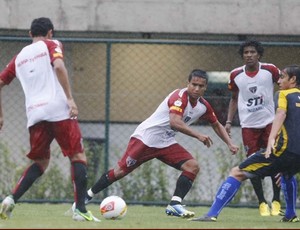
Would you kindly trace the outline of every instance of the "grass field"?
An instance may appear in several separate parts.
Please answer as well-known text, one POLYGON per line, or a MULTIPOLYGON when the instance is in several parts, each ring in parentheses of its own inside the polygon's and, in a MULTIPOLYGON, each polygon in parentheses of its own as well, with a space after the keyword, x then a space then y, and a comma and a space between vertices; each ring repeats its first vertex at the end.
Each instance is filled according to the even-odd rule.
MULTIPOLYGON (((226 207, 220 215, 217 222, 213 223, 209 222, 196 222, 190 221, 176 217, 166 216, 164 212, 166 207, 160 206, 129 205, 127 213, 123 220, 107 220, 102 217, 99 211, 99 206, 95 204, 89 204, 88 209, 92 211, 95 216, 101 219, 101 223, 91 222, 77 222, 72 220, 71 216, 65 215, 65 212, 70 208, 70 204, 35 204, 21 203, 16 205, 11 219, 7 220, 0 220, 0 229, 69 229, 91 229, 95 228, 102 229, 215 229, 219 228, 228 229, 252 229, 256 228, 265 229, 277 229, 300 228, 300 223, 279 223, 280 217, 263 217, 259 216, 258 209, 254 208, 232 208, 226 207)), ((208 210, 208 207, 189 207, 189 210, 196 212, 196 216, 200 216, 208 210)))

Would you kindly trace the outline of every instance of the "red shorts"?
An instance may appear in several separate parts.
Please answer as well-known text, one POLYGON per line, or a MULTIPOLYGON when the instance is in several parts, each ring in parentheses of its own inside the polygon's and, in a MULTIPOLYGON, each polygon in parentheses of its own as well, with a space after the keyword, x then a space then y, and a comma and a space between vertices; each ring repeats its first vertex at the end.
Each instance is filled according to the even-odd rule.
POLYGON ((247 157, 254 153, 255 152, 259 151, 259 150, 267 147, 268 139, 272 126, 272 124, 268 124, 265 128, 260 129, 252 128, 242 128, 242 134, 243 142, 247 157))
POLYGON ((50 145, 54 138, 59 145, 64 155, 69 157, 77 153, 81 153, 84 151, 81 134, 78 122, 78 120, 68 119, 63 121, 53 122, 43 121, 29 127, 30 139, 30 143, 31 149, 27 156, 29 158, 33 160, 38 159, 50 159, 50 145))
POLYGON ((180 170, 182 164, 187 161, 194 158, 188 151, 178 144, 174 144, 170 146, 163 148, 155 148, 146 146, 142 141, 136 138, 131 138, 128 144, 126 151, 118 163, 120 167, 123 171, 128 173, 132 171, 138 167, 142 164, 152 159, 156 158, 168 165, 180 170))

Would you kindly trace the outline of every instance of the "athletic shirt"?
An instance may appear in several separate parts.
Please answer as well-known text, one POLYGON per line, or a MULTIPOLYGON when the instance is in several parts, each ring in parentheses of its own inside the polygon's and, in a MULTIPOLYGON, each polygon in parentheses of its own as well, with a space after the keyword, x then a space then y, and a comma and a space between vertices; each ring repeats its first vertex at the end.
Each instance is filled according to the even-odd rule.
POLYGON ((278 100, 275 100, 276 104, 276 107, 282 109, 286 111, 286 118, 281 128, 278 136, 276 140, 276 150, 275 154, 280 156, 282 152, 287 149, 287 150, 296 154, 300 154, 300 147, 299 143, 300 137, 300 133, 299 129, 300 125, 300 90, 296 88, 291 88, 293 89, 283 90, 279 91, 278 100))
POLYGON ((64 120, 69 118, 69 111, 66 97, 57 77, 52 65, 53 61, 58 58, 63 58, 62 46, 60 42, 56 40, 43 40, 31 44, 23 48, 20 53, 13 58, 7 66, 0 74, 0 78, 5 84, 9 84, 16 76, 19 79, 25 95, 26 114, 28 119, 27 128, 41 121, 57 121, 64 120))
POLYGON ((189 126, 200 118, 207 120, 211 124, 217 121, 217 119, 212 108, 208 102, 204 98, 200 97, 196 104, 192 105, 189 100, 189 97, 187 91, 187 87, 183 89, 178 89, 169 94, 158 107, 154 113, 137 127, 132 136, 139 139, 146 145, 150 147, 161 148, 167 147, 178 142, 175 139, 176 130, 171 129, 170 124, 170 120, 169 113, 174 113, 178 114, 182 116, 182 120, 189 126))
POLYGON ((264 128, 273 121, 275 113, 273 96, 274 84, 279 79, 280 71, 275 65, 267 63, 259 63, 259 67, 257 73, 252 76, 247 75, 245 68, 245 65, 237 68, 231 71, 230 75, 230 79, 228 85, 228 89, 232 91, 239 91, 238 96, 238 112, 239 116, 240 124, 242 128, 264 128))

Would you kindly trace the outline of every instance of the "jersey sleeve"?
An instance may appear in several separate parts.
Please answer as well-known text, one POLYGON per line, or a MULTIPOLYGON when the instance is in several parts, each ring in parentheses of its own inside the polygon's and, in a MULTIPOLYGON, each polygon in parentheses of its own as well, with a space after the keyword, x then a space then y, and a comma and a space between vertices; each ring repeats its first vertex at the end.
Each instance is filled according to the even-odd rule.
POLYGON ((267 63, 263 63, 261 66, 261 68, 269 71, 272 75, 273 83, 277 83, 279 79, 279 77, 281 73, 280 69, 273 64, 267 63))
POLYGON ((57 40, 45 40, 45 42, 48 48, 50 56, 51 63, 55 62, 53 61, 57 59, 59 59, 57 58, 63 59, 64 55, 63 54, 63 46, 61 42, 57 40))
POLYGON ((238 91, 238 88, 234 80, 237 75, 242 72, 242 69, 236 69, 230 72, 230 74, 228 84, 228 89, 231 91, 238 91))
POLYGON ((286 91, 279 91, 278 96, 278 98, 277 103, 274 104, 277 104, 277 109, 282 109, 286 111, 287 111, 287 101, 286 94, 284 92, 286 91))
POLYGON ((17 56, 15 56, 8 64, 0 74, 0 78, 4 83, 8 85, 16 76, 15 64, 15 60, 17 56))
POLYGON ((170 96, 168 102, 169 109, 169 113, 173 113, 177 114, 181 116, 183 116, 184 111, 187 105, 187 100, 188 100, 186 92, 181 94, 180 91, 181 90, 175 90, 170 96))
POLYGON ((215 123, 218 120, 211 105, 210 105, 208 101, 207 101, 203 98, 200 99, 201 103, 203 103, 207 109, 204 115, 199 118, 205 120, 207 121, 211 124, 215 123))

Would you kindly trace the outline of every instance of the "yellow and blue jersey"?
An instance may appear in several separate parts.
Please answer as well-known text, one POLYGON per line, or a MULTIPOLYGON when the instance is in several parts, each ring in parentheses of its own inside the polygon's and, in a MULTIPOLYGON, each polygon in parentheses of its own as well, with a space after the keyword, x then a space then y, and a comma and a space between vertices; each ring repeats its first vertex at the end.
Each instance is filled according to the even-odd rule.
POLYGON ((278 156, 282 154, 282 152, 286 150, 300 155, 300 134, 299 130, 300 124, 300 90, 296 88, 285 90, 281 90, 275 97, 275 109, 282 109, 286 111, 286 118, 280 130, 276 140, 276 150, 274 154, 278 156))

